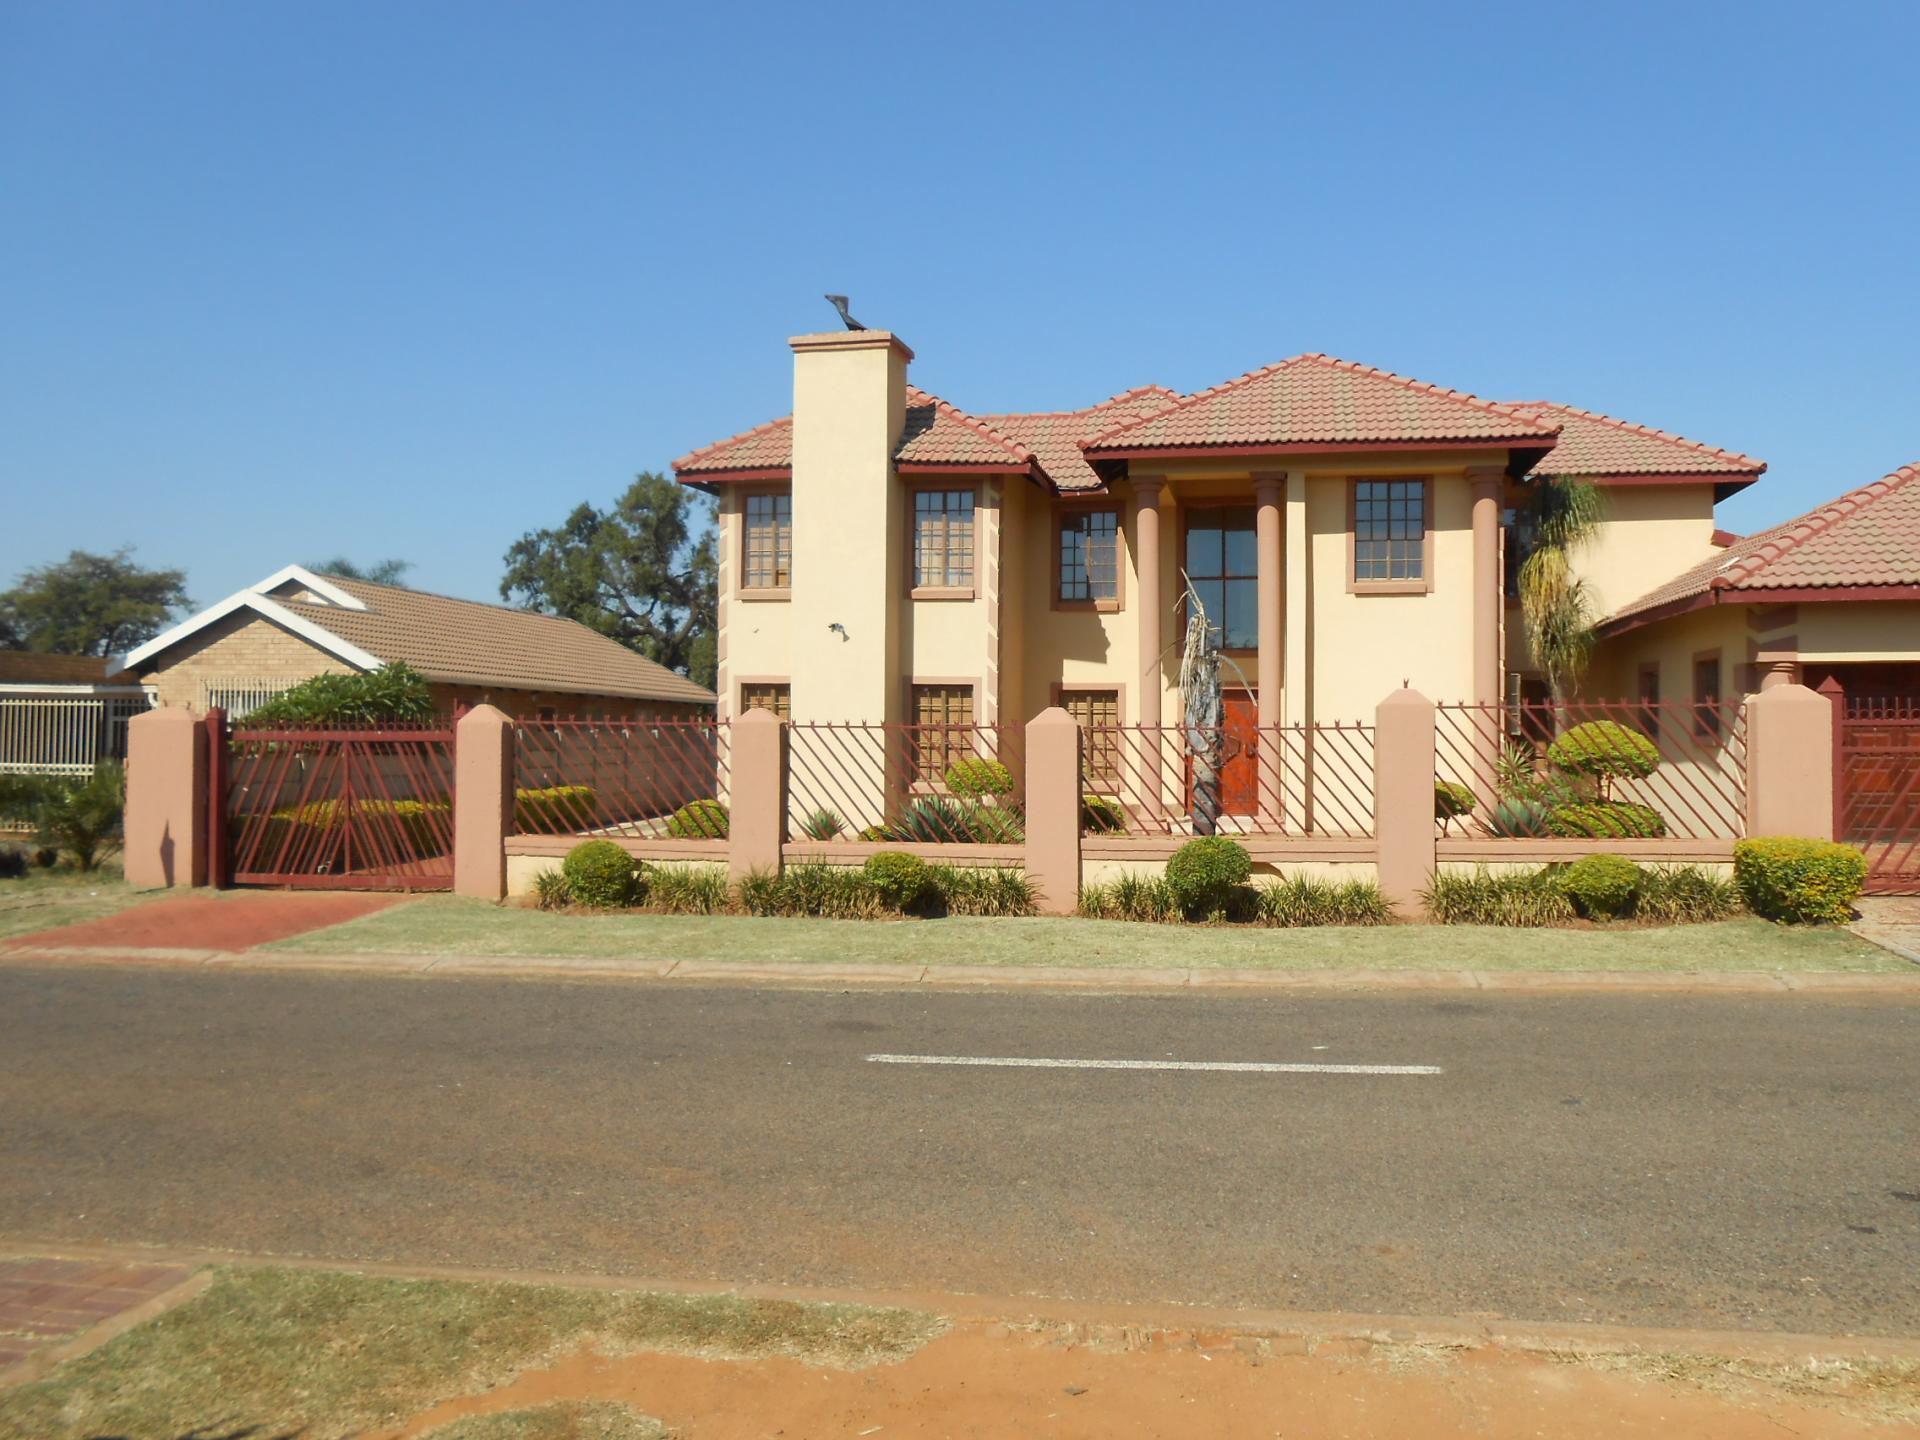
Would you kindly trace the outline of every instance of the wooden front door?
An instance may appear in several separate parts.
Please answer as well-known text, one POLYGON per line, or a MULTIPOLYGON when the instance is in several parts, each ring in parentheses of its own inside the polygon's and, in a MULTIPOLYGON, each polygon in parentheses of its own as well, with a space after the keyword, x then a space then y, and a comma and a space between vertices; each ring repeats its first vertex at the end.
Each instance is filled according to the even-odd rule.
POLYGON ((1258 810, 1258 719, 1256 698, 1244 690, 1226 690, 1223 695, 1223 727, 1225 739, 1225 759, 1221 769, 1221 814, 1237 816, 1252 815, 1258 810))

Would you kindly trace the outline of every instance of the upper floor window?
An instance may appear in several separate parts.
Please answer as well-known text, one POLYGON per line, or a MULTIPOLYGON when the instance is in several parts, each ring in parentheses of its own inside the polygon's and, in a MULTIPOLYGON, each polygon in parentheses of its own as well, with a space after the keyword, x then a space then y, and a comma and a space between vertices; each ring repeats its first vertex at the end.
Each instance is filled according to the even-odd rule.
POLYGON ((954 490, 921 490, 914 493, 914 587, 938 589, 968 588, 974 584, 975 491, 971 488, 954 490))
POLYGON ((791 586, 792 552, 792 497, 790 492, 750 494, 745 501, 744 589, 785 589, 791 586))
POLYGON ((1057 600, 1071 604, 1115 605, 1119 597, 1119 515, 1116 509, 1067 511, 1060 517, 1057 600))
POLYGON ((1352 508, 1353 584, 1361 588, 1381 586, 1412 589, 1427 588, 1428 486, 1425 480, 1353 481, 1352 508))
POLYGON ((1189 511, 1186 532, 1186 574, 1207 616, 1215 643, 1227 650, 1251 650, 1258 646, 1258 564, 1255 513, 1252 507, 1223 507, 1189 511))

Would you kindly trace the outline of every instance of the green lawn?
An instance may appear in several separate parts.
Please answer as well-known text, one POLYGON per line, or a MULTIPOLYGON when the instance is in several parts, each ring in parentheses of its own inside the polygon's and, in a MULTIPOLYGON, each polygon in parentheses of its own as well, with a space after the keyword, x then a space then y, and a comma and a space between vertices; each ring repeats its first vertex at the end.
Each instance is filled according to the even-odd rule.
POLYGON ((22 877, 0 879, 0 940, 111 914, 149 897, 127 885, 116 862, 85 874, 64 866, 49 870, 31 869, 22 877))
POLYGON ((1483 969, 1707 971, 1915 971, 1915 966, 1840 929, 1786 929, 1753 919, 1687 927, 1543 930, 1432 926, 1295 929, 1216 928, 1083 920, 958 918, 880 922, 705 916, 561 914, 434 896, 267 947, 298 952, 709 960, 1035 966, 1314 969, 1483 969))
MULTIPOLYGON (((785 1354, 813 1363, 856 1366, 903 1358, 945 1328, 936 1316, 897 1309, 506 1284, 387 1279, 322 1271, 248 1269, 223 1271, 205 1293, 58 1369, 42 1381, 0 1391, 0 1440, 82 1440, 105 1435, 171 1440, 189 1435, 343 1437, 403 1422, 443 1400, 485 1391, 536 1364, 592 1344, 605 1355, 664 1349, 734 1358, 785 1354)), ((611 1406, 557 1406, 455 1425, 443 1433, 479 1440, 640 1440, 661 1433, 642 1416, 611 1406)))

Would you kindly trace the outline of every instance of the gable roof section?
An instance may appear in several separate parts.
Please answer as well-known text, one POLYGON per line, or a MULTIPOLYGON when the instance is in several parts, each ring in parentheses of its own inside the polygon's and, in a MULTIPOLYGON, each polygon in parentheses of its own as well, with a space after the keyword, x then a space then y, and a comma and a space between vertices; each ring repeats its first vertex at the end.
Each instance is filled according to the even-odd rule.
POLYGON ((1862 590, 1882 593, 1912 590, 1920 599, 1920 465, 1920 461, 1769 530, 1734 541, 1726 548, 1618 610, 1598 627, 1604 635, 1677 612, 1726 601, 1766 601, 1787 592, 1828 591, 1833 599, 1862 590))
POLYGON ((129 654, 127 665, 154 663, 165 651, 201 629, 243 609, 269 619, 362 671, 385 663, 406 663, 434 682, 711 705, 714 693, 574 620, 336 576, 316 576, 292 566, 198 614, 129 654), (291 579, 301 580, 320 599, 312 601, 264 594, 291 579))
POLYGON ((788 415, 696 450, 674 461, 672 467, 681 480, 773 478, 790 478, 792 462, 792 416, 788 415))
POLYGON ((104 657, 7 649, 0 649, 0 686, 77 686, 88 687, 105 685, 117 670, 115 663, 104 657))
POLYGON ((908 473, 920 468, 1042 471, 1039 478, 1046 478, 1032 451, 984 421, 931 394, 908 387, 905 427, 894 455, 897 468, 908 473))
POLYGON ((1416 443, 1432 444, 1546 442, 1558 434, 1559 425, 1505 405, 1321 354, 1299 355, 1196 394, 1144 418, 1129 419, 1086 442, 1082 448, 1091 457, 1125 458, 1131 453, 1416 443))
POLYGON ((1027 414, 1015 413, 981 416, 994 429, 1016 439, 1032 451, 1061 492, 1098 491, 1105 484, 1086 459, 1080 443, 1120 424, 1165 410, 1182 399, 1179 393, 1163 386, 1147 385, 1121 393, 1096 405, 1079 410, 1027 414))
POLYGON ((1716 478, 1738 483, 1720 485, 1720 499, 1751 482, 1768 469, 1765 461, 1599 413, 1549 402, 1513 402, 1513 408, 1559 424, 1562 429, 1553 449, 1534 464, 1529 476, 1579 476, 1599 479, 1637 477, 1716 478))

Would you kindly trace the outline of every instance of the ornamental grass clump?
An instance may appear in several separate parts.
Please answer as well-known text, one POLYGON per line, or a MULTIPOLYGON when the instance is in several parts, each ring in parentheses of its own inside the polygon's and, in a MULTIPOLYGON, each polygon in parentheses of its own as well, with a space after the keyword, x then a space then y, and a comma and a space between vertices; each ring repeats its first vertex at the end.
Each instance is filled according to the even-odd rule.
POLYGON ((1288 928, 1314 926, 1370 926, 1390 923, 1394 916, 1377 883, 1362 880, 1336 882, 1298 874, 1258 888, 1257 919, 1264 925, 1288 928))
POLYGON ((1085 918, 1160 923, 1183 919, 1180 907, 1167 881, 1161 876, 1125 874, 1113 882, 1083 886, 1077 912, 1085 918))
POLYGON ((1482 866, 1469 873, 1444 870, 1435 872, 1422 895, 1429 916, 1435 923, 1522 927, 1541 927, 1567 924, 1575 918, 1574 905, 1549 869, 1495 873, 1482 866))
POLYGON ((1764 837, 1737 841, 1734 847, 1735 881, 1749 910, 1764 918, 1789 923, 1844 923, 1851 918, 1853 905, 1863 886, 1868 867, 1864 854, 1853 846, 1815 839, 1791 837, 1764 837))
POLYGON ((1245 848, 1237 842, 1218 835, 1189 839, 1166 863, 1166 882, 1179 909, 1190 918, 1225 919, 1237 889, 1245 885, 1251 875, 1251 859, 1245 848))
POLYGON ((1027 916, 1035 914, 1035 887, 1022 870, 1009 867, 960 867, 934 864, 927 869, 927 907, 945 915, 998 917, 1027 916))
POLYGON ((1643 867, 1634 909, 1636 917, 1645 922, 1661 924, 1707 923, 1731 918, 1743 910, 1737 883, 1690 865, 1643 867))
POLYGON ((573 847, 563 860, 561 870, 569 897, 575 903, 595 909, 618 908, 632 902, 639 887, 636 863, 624 848, 611 840, 589 840, 573 847))
POLYGON ((655 863, 645 867, 644 909, 657 914, 706 915, 726 913, 731 907, 732 893, 726 871, 718 866, 655 863))
POLYGON ((1591 919, 1608 920, 1620 917, 1634 907, 1643 879, 1641 868, 1623 856, 1601 853, 1586 856, 1572 863, 1559 875, 1559 883, 1581 914, 1591 919))

